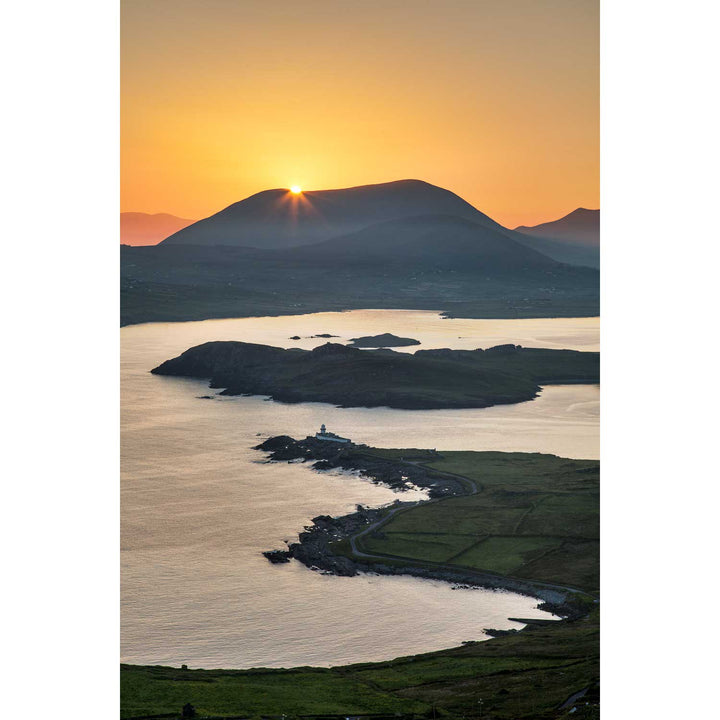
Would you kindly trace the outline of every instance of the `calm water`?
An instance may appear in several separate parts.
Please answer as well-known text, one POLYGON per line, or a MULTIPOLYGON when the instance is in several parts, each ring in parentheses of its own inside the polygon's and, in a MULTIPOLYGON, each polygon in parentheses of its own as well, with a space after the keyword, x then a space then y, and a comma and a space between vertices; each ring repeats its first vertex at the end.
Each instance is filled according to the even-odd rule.
POLYGON ((325 339, 288 340, 291 335, 335 334, 345 338, 388 332, 418 338, 424 347, 476 348, 507 342, 533 346, 598 349, 598 319, 444 320, 434 313, 409 311, 358 311, 311 315, 133 326, 122 329, 122 656, 124 662, 220 667, 327 665, 376 660, 448 647, 482 636, 483 627, 512 628, 506 617, 546 617, 531 599, 509 593, 474 590, 451 590, 448 584, 410 578, 366 576, 346 579, 320 575, 295 562, 273 567, 259 553, 295 538, 314 515, 347 513, 358 503, 377 505, 393 501, 398 495, 353 476, 317 473, 302 464, 264 464, 262 454, 250 448, 265 436, 282 433, 303 437, 324 422, 333 430, 371 445, 540 451, 585 458, 597 457, 599 390, 594 386, 547 387, 536 401, 482 410, 404 411, 386 409, 338 409, 324 404, 282 405, 258 397, 203 400, 196 396, 210 394, 206 382, 149 375, 150 368, 196 344, 211 340, 232 339, 291 347, 314 347, 325 339))

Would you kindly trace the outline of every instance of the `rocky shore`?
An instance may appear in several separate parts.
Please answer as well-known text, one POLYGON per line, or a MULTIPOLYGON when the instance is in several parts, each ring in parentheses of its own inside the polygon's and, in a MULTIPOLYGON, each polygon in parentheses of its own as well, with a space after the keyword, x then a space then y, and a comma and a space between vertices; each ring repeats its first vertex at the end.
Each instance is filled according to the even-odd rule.
POLYGON ((277 436, 268 439, 254 448, 267 452, 271 461, 313 461, 312 467, 317 470, 325 470, 336 469, 346 471, 354 471, 376 483, 401 491, 416 487, 427 489, 430 498, 437 498, 466 492, 462 482, 419 465, 381 458, 367 453, 362 445, 349 444, 343 445, 309 437, 302 440, 296 440, 288 436, 277 436))
MULTIPOLYGON (((363 572, 385 575, 406 575, 449 582, 461 587, 478 587, 495 590, 505 590, 537 598, 542 601, 539 607, 566 619, 576 619, 587 614, 587 603, 577 600, 572 592, 559 587, 451 566, 435 566, 425 563, 373 556, 352 558, 337 551, 343 545, 347 548, 351 538, 384 518, 386 514, 414 504, 397 500, 391 508, 369 508, 358 505, 355 512, 340 517, 318 516, 298 535, 298 541, 288 545, 287 550, 271 550, 263 553, 271 563, 285 563, 294 558, 312 569, 343 576, 353 576, 363 572)), ((424 467, 364 454, 362 446, 336 447, 331 443, 310 437, 299 441, 287 436, 277 436, 267 440, 254 448, 267 452, 271 461, 313 461, 313 467, 320 470, 334 468, 357 471, 373 481, 400 490, 407 489, 408 484, 429 489, 429 496, 434 499, 469 492, 460 481, 441 476, 424 467)))

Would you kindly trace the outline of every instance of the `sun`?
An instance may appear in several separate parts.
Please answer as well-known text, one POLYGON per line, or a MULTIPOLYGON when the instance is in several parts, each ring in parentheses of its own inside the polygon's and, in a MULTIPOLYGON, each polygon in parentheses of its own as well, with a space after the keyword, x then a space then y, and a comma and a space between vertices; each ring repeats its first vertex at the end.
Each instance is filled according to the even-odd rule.
POLYGON ((295 194, 299 194, 302 192, 302 188, 300 186, 296 185, 292 185, 290 188, 291 193, 295 194))

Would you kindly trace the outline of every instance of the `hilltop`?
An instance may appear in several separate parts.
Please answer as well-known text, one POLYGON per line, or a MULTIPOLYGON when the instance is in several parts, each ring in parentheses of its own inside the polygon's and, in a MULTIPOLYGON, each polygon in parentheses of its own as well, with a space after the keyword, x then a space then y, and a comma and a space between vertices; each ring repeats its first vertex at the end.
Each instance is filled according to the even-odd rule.
POLYGON ((600 211, 596 209, 579 208, 557 220, 532 226, 520 226, 514 229, 517 232, 542 238, 569 242, 590 247, 595 247, 599 245, 600 239, 600 211))
POLYGON ((555 221, 543 223, 532 227, 522 226, 515 228, 519 242, 558 261, 578 265, 593 267, 599 267, 600 229, 600 210, 580 208, 555 221))
POLYGON ((353 232, 362 228, 389 220, 429 214, 446 214, 468 219, 485 226, 503 229, 499 225, 454 193, 421 180, 402 180, 391 182, 340 189, 309 191, 296 195, 285 189, 265 190, 231 205, 217 213, 173 234, 164 241, 163 245, 224 245, 263 248, 282 248, 316 243, 353 232))

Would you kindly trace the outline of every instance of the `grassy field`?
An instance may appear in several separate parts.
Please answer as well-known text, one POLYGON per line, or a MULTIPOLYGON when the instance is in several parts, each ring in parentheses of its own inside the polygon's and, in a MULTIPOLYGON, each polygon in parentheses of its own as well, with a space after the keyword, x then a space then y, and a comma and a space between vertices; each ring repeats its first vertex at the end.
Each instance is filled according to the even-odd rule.
POLYGON ((398 513, 382 526, 357 540, 357 547, 366 553, 459 566, 526 579, 565 585, 591 592, 599 589, 599 462, 572 460, 541 454, 484 452, 443 452, 441 459, 412 450, 373 451, 385 457, 413 459, 439 471, 460 475, 475 481, 478 493, 418 505, 398 513))
MULTIPOLYGON (((301 668, 290 670, 181 670, 163 667, 121 666, 122 718, 176 712, 187 702, 192 702, 200 715, 231 715, 253 717, 267 715, 296 717, 300 715, 384 713, 411 713, 417 716, 436 717, 481 717, 502 719, 557 718, 566 716, 558 707, 572 694, 596 683, 599 673, 598 641, 599 632, 597 611, 576 622, 558 623, 445 651, 384 662, 327 669, 301 668)), ((577 712, 569 717, 591 717, 577 712)))

